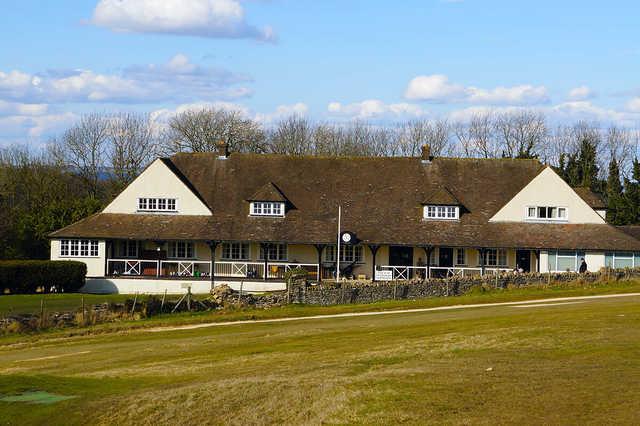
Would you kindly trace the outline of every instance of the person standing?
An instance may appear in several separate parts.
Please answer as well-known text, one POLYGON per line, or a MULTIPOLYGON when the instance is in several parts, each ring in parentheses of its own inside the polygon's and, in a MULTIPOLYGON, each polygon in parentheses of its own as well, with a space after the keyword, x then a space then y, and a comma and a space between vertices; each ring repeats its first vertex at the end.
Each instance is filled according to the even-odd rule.
POLYGON ((586 273, 588 268, 587 264, 584 258, 581 258, 581 263, 579 269, 579 273, 586 273))

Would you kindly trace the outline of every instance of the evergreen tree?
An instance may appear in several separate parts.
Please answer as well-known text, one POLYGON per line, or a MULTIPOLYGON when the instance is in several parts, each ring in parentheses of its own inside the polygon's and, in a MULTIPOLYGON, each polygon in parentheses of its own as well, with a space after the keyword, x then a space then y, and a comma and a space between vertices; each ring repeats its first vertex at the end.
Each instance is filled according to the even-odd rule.
POLYGON ((607 220, 611 223, 617 225, 625 224, 625 209, 623 197, 623 189, 620 180, 619 166, 615 158, 612 158, 609 165, 609 172, 606 191, 607 195, 607 206, 608 210, 607 215, 607 220))
POLYGON ((623 206, 625 223, 630 224, 636 224, 640 223, 640 162, 635 158, 632 164, 632 179, 625 179, 624 191, 625 189, 624 198, 623 206))

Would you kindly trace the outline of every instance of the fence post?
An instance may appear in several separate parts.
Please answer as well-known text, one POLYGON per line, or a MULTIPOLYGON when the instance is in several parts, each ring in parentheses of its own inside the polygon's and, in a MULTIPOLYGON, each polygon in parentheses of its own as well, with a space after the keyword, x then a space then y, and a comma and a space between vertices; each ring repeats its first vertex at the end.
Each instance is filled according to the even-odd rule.
POLYGON ((85 311, 84 294, 81 298, 81 302, 82 314, 81 316, 82 322, 83 327, 85 323, 85 311))

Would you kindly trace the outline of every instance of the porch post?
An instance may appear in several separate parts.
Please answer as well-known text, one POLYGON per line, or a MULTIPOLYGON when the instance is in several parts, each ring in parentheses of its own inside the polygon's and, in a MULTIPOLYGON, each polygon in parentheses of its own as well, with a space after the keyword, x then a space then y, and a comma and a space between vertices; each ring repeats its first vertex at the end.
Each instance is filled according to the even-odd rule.
POLYGON ((213 290, 215 286, 215 258, 217 246, 220 244, 220 241, 214 240, 210 240, 212 241, 207 241, 207 245, 209 246, 211 254, 211 268, 210 272, 211 288, 213 290))
POLYGON ((434 247, 432 246, 428 246, 424 245, 426 246, 420 246, 423 250, 425 252, 426 260, 426 266, 427 270, 426 271, 425 278, 430 278, 430 265, 431 255, 434 249, 434 247))
POLYGON ((108 261, 110 257, 114 257, 113 256, 111 252, 110 253, 112 244, 111 240, 105 240, 105 271, 104 275, 105 277, 109 275, 109 265, 108 261))
POLYGON ((164 241, 157 240, 153 242, 156 244, 156 252, 157 272, 157 276, 158 278, 161 274, 161 266, 160 253, 161 249, 164 244, 164 241))
POLYGON ((534 253, 536 258, 536 271, 539 273, 541 271, 540 264, 540 250, 533 250, 534 253))
POLYGON ((326 246, 326 244, 316 244, 313 246, 315 246, 317 253, 318 271, 318 275, 317 279, 318 283, 322 283, 322 272, 321 268, 322 260, 322 253, 324 249, 326 246))
POLYGON ((372 282, 375 282, 376 261, 377 251, 379 250, 380 246, 381 245, 373 244, 369 244, 368 247, 370 250, 372 254, 372 282))
POLYGON ((264 257, 264 280, 266 283, 268 276, 268 243, 260 243, 260 247, 262 248, 264 257))
POLYGON ((481 275, 483 276, 485 272, 485 248, 478 248, 479 256, 480 257, 479 260, 481 268, 481 275))

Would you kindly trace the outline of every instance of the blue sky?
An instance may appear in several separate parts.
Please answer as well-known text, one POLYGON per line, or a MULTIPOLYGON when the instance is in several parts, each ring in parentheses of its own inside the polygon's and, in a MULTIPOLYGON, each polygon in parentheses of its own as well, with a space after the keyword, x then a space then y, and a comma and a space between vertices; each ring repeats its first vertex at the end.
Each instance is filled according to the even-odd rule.
POLYGON ((305 114, 316 120, 390 122, 416 118, 446 117, 452 120, 465 119, 476 111, 528 109, 542 110, 553 123, 584 119, 635 127, 640 121, 640 28, 637 24, 640 5, 631 1, 541 1, 529 2, 466 0, 379 1, 235 0, 25 0, 4 3, 0 20, 5 37, 0 38, 0 143, 20 142, 39 144, 86 112, 132 110, 151 113, 161 121, 177 111, 209 105, 238 109, 251 117, 270 124, 291 113, 305 114))

